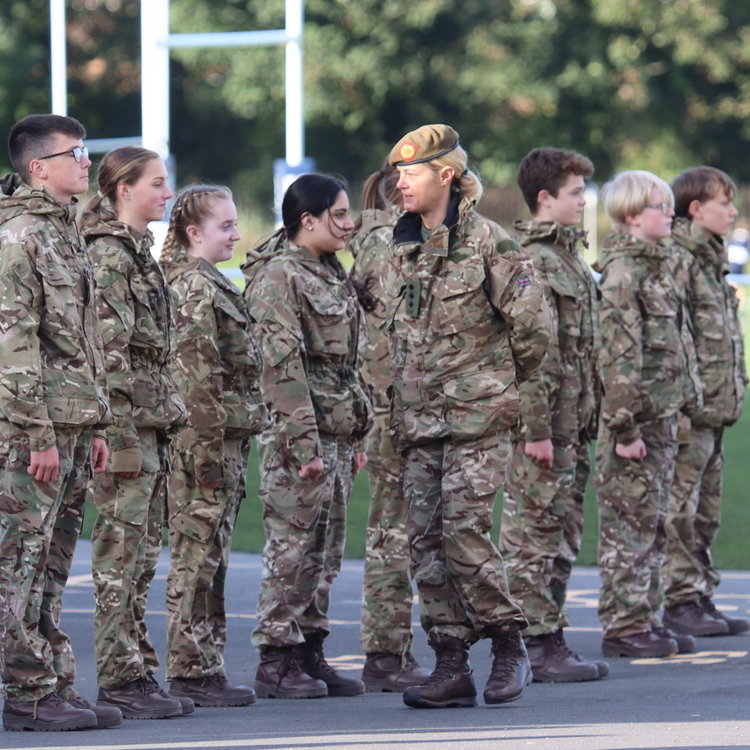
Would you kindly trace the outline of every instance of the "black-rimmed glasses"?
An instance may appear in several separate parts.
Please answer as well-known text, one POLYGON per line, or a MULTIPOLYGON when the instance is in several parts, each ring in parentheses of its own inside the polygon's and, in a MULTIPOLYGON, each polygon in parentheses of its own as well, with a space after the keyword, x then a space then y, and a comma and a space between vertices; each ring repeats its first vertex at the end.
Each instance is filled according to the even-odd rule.
POLYGON ((76 162, 80 163, 83 159, 88 157, 88 149, 85 145, 81 147, 77 146, 71 149, 42 157, 38 157, 39 160, 45 160, 64 155, 71 154, 76 162))

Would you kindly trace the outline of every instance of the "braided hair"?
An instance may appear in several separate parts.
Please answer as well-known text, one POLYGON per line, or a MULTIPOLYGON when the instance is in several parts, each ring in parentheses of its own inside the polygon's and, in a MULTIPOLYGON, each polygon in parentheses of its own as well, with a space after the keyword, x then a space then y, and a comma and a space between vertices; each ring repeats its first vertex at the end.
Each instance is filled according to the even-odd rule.
POLYGON ((160 258, 162 262, 172 260, 178 247, 189 248, 190 242, 187 232, 188 226, 199 226, 212 215, 212 202, 217 199, 226 200, 232 200, 232 194, 228 187, 200 184, 187 187, 181 191, 175 201, 170 215, 168 228, 160 258))

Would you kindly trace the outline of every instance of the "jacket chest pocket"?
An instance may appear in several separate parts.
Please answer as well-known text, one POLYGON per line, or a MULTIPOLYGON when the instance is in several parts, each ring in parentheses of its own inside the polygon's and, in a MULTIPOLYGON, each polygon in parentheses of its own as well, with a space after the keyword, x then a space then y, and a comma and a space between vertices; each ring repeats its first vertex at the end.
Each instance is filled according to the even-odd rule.
POLYGON ((249 317, 244 313, 228 299, 220 294, 215 297, 214 302, 217 312, 219 348, 223 359, 230 363, 244 366, 259 369, 261 360, 259 349, 251 333, 249 317))
POLYGON ((148 278, 135 277, 131 281, 130 285, 134 306, 134 325, 133 338, 151 347, 161 349, 167 348, 170 325, 169 302, 165 295, 170 293, 159 284, 151 283, 148 278))
POLYGON ((342 356, 346 356, 349 352, 350 331, 348 306, 346 300, 339 299, 326 290, 322 293, 317 289, 311 292, 304 290, 303 295, 307 303, 303 315, 307 318, 303 322, 307 351, 342 356))
POLYGON ((449 272, 436 286, 433 303, 434 307, 433 316, 438 330, 444 334, 453 334, 470 329, 480 323, 485 322, 491 310, 483 285, 485 278, 484 267, 481 259, 473 259, 460 267, 450 268, 449 272))
POLYGON ((676 302, 665 295, 654 291, 649 291, 641 296, 643 319, 643 345, 645 349, 677 353, 679 349, 679 326, 675 306, 676 302))
POLYGON ((42 325, 47 329, 48 333, 58 339, 72 339, 76 323, 80 316, 79 305, 85 301, 85 294, 90 291, 89 283, 84 274, 76 274, 74 270, 50 263, 46 259, 37 263, 38 272, 42 275, 45 298, 45 312, 42 325), (84 295, 80 294, 83 289, 84 295))

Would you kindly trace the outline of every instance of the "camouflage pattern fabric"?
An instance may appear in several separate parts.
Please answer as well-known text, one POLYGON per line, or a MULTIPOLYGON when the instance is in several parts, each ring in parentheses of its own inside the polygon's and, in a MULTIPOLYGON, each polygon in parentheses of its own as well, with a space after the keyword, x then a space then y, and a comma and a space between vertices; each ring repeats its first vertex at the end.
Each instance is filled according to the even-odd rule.
POLYGON ((665 521, 677 447, 676 416, 672 416, 639 424, 639 432, 647 448, 647 456, 641 461, 623 459, 615 454, 615 435, 603 424, 600 428, 596 452, 596 477, 599 524, 599 568, 601 579, 599 614, 605 638, 617 638, 642 632, 661 626, 657 613, 661 606, 660 575, 666 556, 666 541, 665 521))
POLYGON ((367 331, 367 347, 362 369, 363 378, 370 388, 375 416, 373 427, 365 439, 370 500, 366 534, 360 640, 364 653, 382 653, 401 654, 409 649, 412 641, 412 615, 413 595, 410 573, 410 558, 406 525, 407 504, 401 489, 402 458, 395 453, 390 438, 390 403, 386 392, 391 383, 388 341, 383 329, 385 320, 386 274, 394 223, 399 213, 397 207, 389 211, 370 209, 364 210, 349 244, 354 260, 351 276, 363 283, 369 283, 371 291, 378 301, 376 310, 366 313, 367 331))
POLYGON ((581 542, 584 494, 590 466, 587 443, 596 433, 600 380, 596 365, 596 354, 600 347, 596 285, 587 264, 577 249, 577 243, 585 241, 585 233, 574 227, 564 227, 553 222, 529 222, 514 223, 517 238, 532 260, 536 276, 543 285, 551 317, 548 353, 542 367, 519 387, 521 426, 513 452, 508 484, 506 488, 499 546, 504 558, 511 591, 531 623, 526 633, 531 636, 553 633, 569 623, 563 610, 567 581, 581 542), (552 439, 554 457, 552 470, 536 464, 524 452, 525 441, 536 441, 552 439))
POLYGON ((250 436, 269 426, 268 414, 258 389, 262 356, 251 330, 251 319, 241 292, 210 263, 190 255, 184 247, 177 247, 170 262, 162 264, 177 302, 176 311, 177 354, 172 372, 188 409, 189 424, 181 428, 173 445, 173 471, 170 481, 169 506, 169 537, 171 558, 167 589, 168 629, 167 678, 181 677, 192 678, 224 673, 223 647, 226 641, 226 617, 224 607, 224 586, 235 520, 244 492, 250 436))
POLYGON ((0 546, 0 633, 2 637, 2 678, 7 696, 15 700, 34 701, 54 691, 69 689, 75 678, 75 663, 69 639, 60 628, 62 592, 69 573, 74 549, 80 529, 85 488, 90 478, 91 430, 74 427, 56 426, 55 431, 60 460, 60 471, 57 480, 40 483, 28 474, 30 443, 23 430, 0 419, 0 451, 5 458, 0 487, 0 508, 3 524, 0 546))
POLYGON ((520 608, 510 595, 501 557, 491 540, 492 511, 497 492, 503 481, 509 457, 508 432, 465 441, 441 440, 409 448, 405 456, 404 491, 410 502, 407 525, 414 577, 418 588, 421 625, 430 637, 451 636, 469 643, 490 636, 493 630, 513 622, 525 628, 527 621, 520 608))
POLYGON ((182 678, 196 678, 225 673, 223 651, 226 640, 226 615, 224 607, 224 586, 230 553, 232 533, 241 501, 245 493, 245 478, 250 442, 247 438, 224 438, 222 467, 225 486, 213 489, 197 485, 195 479, 195 456, 187 451, 174 451, 169 497, 171 517, 183 514, 190 523, 190 533, 186 533, 188 527, 170 524, 169 539, 171 557, 167 585, 167 679, 182 678), (214 507, 217 512, 206 512, 214 507))
POLYGON ((475 212, 471 201, 455 198, 451 203, 446 223, 434 228, 423 244, 420 233, 421 221, 417 214, 406 213, 398 221, 394 235, 395 246, 387 286, 389 295, 387 327, 393 364, 392 429, 397 450, 446 437, 465 441, 515 426, 519 413, 517 385, 537 370, 546 352, 549 324, 549 311, 530 261, 500 227, 475 212))
POLYGON ((0 180, 0 394, 0 504, 0 665, 7 696, 31 702, 54 691, 67 692, 75 679, 75 664, 69 639, 59 627, 62 595, 80 529, 84 495, 91 476, 91 443, 94 432, 110 420, 99 327, 93 304, 93 272, 74 223, 76 206, 59 204, 45 189, 33 190, 14 174, 0 180), (57 480, 39 483, 27 473, 31 451, 41 451, 57 445, 61 469, 57 480))
POLYGON ((252 643, 257 648, 268 646, 279 647, 303 643, 305 634, 317 631, 330 632, 327 616, 331 587, 340 570, 344 550, 346 523, 346 510, 353 479, 353 447, 351 442, 321 434, 319 438, 325 470, 319 480, 302 479, 286 463, 272 432, 265 432, 258 439, 261 467, 260 497, 263 504, 263 521, 266 541, 263 552, 263 570, 257 610, 258 624, 252 634, 252 643), (298 498, 304 498, 309 511, 302 517, 293 510, 298 498))
POLYGON ((678 218, 673 225, 673 242, 684 250, 673 264, 675 274, 686 289, 700 377, 703 384, 703 409, 681 420, 680 439, 667 523, 668 557, 664 570, 666 606, 674 606, 712 596, 720 582, 720 576, 713 563, 710 549, 720 526, 721 487, 723 464, 722 440, 724 427, 735 423, 741 413, 747 381, 744 358, 744 350, 735 289, 725 279, 728 269, 724 245, 719 237, 707 238, 700 228, 687 219, 678 218))
POLYGON ((137 438, 143 457, 140 474, 135 478, 127 478, 121 473, 107 471, 95 477, 92 499, 98 510, 91 537, 95 603, 94 624, 96 663, 99 687, 114 688, 152 673, 159 666, 156 652, 150 641, 143 617, 148 583, 152 580, 158 558, 154 553, 156 527, 162 528, 169 470, 169 444, 158 429, 152 428, 137 428, 137 438))
POLYGON ((280 232, 263 247, 250 252, 243 269, 249 282, 245 292, 263 357, 261 392, 271 411, 273 426, 259 438, 261 457, 261 490, 266 538, 257 627, 252 636, 255 647, 292 645, 304 641, 303 633, 326 629, 329 591, 340 567, 345 533, 346 507, 351 489, 354 450, 361 450, 361 441, 372 422, 372 408, 359 372, 366 340, 362 311, 341 267, 334 255, 316 259, 308 250, 288 242, 280 232), (324 461, 325 471, 319 480, 301 479, 298 470, 318 456, 324 461))
POLYGON ((688 327, 684 288, 680 286, 667 265, 671 250, 664 244, 648 245, 626 234, 608 236, 603 243, 600 314, 602 338, 600 360, 604 389, 596 454, 596 486, 600 520, 599 564, 602 581, 599 610, 605 637, 618 637, 645 631, 658 624, 656 613, 660 605, 659 579, 666 552, 666 534, 664 526, 677 449, 676 414, 681 409, 693 412, 701 405, 701 385, 696 373, 695 353, 688 327), (629 444, 640 437, 644 442, 648 453, 643 461, 622 459, 615 454, 616 443, 629 444))

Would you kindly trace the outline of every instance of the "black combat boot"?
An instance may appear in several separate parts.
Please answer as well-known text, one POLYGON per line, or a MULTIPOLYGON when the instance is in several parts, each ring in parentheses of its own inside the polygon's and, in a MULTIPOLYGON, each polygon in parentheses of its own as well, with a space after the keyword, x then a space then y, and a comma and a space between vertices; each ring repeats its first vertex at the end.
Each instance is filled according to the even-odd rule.
POLYGON ((491 632, 493 661, 491 673, 483 694, 484 699, 486 704, 496 704, 513 701, 521 697, 525 688, 532 680, 532 675, 530 661, 520 631, 515 623, 511 623, 506 631, 498 628, 491 632))
POLYGON ((326 683, 307 674, 299 665, 296 646, 287 646, 281 647, 265 646, 260 652, 260 661, 256 674, 255 691, 259 697, 268 698, 316 698, 328 696, 326 683))
POLYGON ((367 692, 402 692, 410 686, 423 684, 430 675, 429 671, 419 665, 409 650, 403 654, 379 653, 368 653, 366 659, 362 674, 362 678, 367 692))
POLYGON ((745 618, 741 618, 731 617, 717 609, 715 605, 711 599, 707 597, 701 597, 701 605, 705 612, 714 618, 722 620, 728 625, 730 635, 738 634, 750 630, 750 621, 745 618))
POLYGON ((596 664, 585 660, 571 649, 565 643, 562 630, 537 636, 529 636, 524 639, 532 669, 533 681, 550 683, 589 681, 599 679, 600 673, 596 664))
POLYGON ((469 661, 469 647, 463 640, 450 636, 430 634, 428 643, 436 653, 436 666, 431 675, 420 685, 410 687, 403 693, 403 701, 408 706, 416 708, 476 707, 476 690, 469 661))
POLYGON ((307 674, 324 682, 327 687, 328 696, 335 697, 346 697, 359 695, 365 692, 364 682, 354 678, 347 678, 335 671, 326 661, 323 651, 323 644, 326 634, 321 631, 305 634, 305 642, 297 646, 298 656, 301 666, 307 674))

